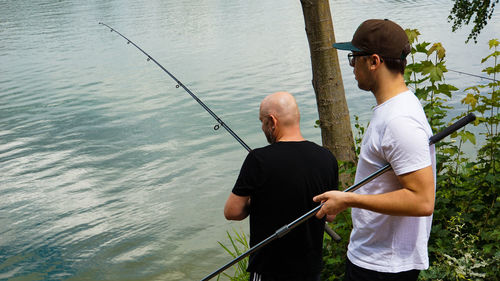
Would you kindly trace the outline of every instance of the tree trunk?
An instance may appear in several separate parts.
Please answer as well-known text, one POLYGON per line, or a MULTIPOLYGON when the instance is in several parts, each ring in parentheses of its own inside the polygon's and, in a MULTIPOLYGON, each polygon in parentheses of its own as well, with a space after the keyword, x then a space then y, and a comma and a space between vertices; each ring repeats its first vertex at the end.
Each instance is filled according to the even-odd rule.
MULTIPOLYGON (((305 23, 305 27, 310 49, 313 77, 312 83, 315 91, 319 117, 323 145, 331 151, 339 161, 346 162, 355 162, 356 158, 348 108, 346 100, 339 63, 337 51, 331 46, 335 41, 332 19, 328 0, 301 0, 305 23)), ((341 176, 341 182, 348 185, 352 183, 352 178, 344 173, 341 176)))

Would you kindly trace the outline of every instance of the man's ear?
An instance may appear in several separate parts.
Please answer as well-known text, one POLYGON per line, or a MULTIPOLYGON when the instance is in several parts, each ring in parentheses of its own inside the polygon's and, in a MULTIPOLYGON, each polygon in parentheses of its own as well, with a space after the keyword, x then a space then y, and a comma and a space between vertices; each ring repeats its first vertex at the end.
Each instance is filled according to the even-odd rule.
POLYGON ((369 65, 371 69, 375 69, 379 67, 380 66, 382 62, 382 58, 378 55, 376 54, 372 54, 374 55, 369 56, 369 65))
POLYGON ((270 122, 272 126, 272 128, 275 128, 277 125, 278 121, 276 117, 277 116, 275 116, 272 114, 271 113, 268 117, 270 122))

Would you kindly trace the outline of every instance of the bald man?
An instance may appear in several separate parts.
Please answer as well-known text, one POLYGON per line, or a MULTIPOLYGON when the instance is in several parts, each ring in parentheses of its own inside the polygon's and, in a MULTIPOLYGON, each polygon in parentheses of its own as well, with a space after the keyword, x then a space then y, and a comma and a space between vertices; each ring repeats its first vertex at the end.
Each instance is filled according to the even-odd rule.
MULTIPOLYGON (((300 131, 300 113, 294 97, 288 92, 278 92, 266 97, 260 105, 259 118, 262 124, 262 129, 270 145, 251 151, 246 157, 237 180, 224 208, 224 215, 229 220, 242 220, 250 214, 250 246, 252 247, 274 233, 279 228, 291 222, 319 204, 312 201, 314 196, 338 187, 338 168, 336 158, 326 149, 304 139, 300 131)), ((251 273, 250 280, 271 281, 319 281, 322 267, 322 246, 324 226, 324 219, 310 219, 283 237, 274 241, 250 256, 247 270, 251 273)))

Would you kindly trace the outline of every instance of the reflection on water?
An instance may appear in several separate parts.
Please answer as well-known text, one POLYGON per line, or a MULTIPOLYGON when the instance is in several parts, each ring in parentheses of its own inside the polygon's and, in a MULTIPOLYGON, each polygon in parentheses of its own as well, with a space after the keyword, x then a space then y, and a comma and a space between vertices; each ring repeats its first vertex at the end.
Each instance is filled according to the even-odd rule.
MULTIPOLYGON (((225 130, 213 131, 214 120, 164 73, 125 41, 96 23, 102 21, 116 28, 148 52, 192 90, 251 147, 266 145, 257 116, 258 104, 265 95, 277 90, 288 90, 295 94, 302 112, 302 126, 305 137, 320 143, 319 130, 313 127, 317 114, 312 88, 308 45, 299 1, 162 1, 37 1, 0 1, 0 192, 0 279, 42 280, 46 279, 95 280, 198 280, 230 259, 216 243, 226 239, 225 230, 247 229, 247 222, 229 223, 222 218, 222 207, 236 177, 246 152, 225 130)), ((463 45, 468 31, 452 34, 446 20, 450 4, 446 1, 356 1, 331 1, 337 41, 349 40, 359 23, 367 17, 391 18, 406 27, 419 28, 425 41, 443 41, 450 57, 448 67, 480 74, 480 60, 487 52, 486 42, 498 29, 498 12, 490 22, 477 45, 463 45)), ((357 88, 344 53, 340 53, 344 82, 351 114, 368 121, 374 101, 357 88)), ((481 80, 450 73, 447 81, 462 88, 481 80)))

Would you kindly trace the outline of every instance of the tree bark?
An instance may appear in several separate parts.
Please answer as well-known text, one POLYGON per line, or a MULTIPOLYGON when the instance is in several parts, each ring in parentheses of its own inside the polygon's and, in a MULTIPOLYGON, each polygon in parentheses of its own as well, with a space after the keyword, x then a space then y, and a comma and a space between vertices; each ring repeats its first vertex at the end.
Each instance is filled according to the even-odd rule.
MULTIPOLYGON (((323 145, 331 151, 337 159, 343 162, 351 162, 355 163, 356 159, 353 136, 350 121, 349 111, 347 105, 338 57, 337 50, 331 46, 335 41, 334 29, 328 0, 301 0, 305 23, 305 27, 310 49, 313 77, 312 82, 316 97, 323 145)), ((352 178, 341 175, 341 182, 348 185, 352 183, 352 178)))

